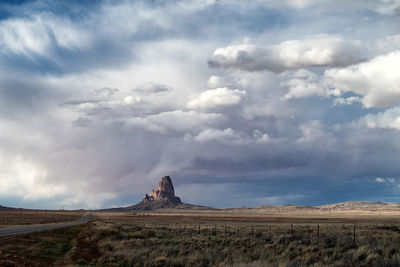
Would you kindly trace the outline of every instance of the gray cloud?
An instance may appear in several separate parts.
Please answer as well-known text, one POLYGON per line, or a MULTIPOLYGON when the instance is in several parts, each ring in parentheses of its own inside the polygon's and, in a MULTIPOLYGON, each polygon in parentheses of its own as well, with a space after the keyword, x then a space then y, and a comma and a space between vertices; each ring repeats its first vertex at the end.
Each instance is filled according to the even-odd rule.
POLYGON ((153 82, 147 82, 135 88, 135 91, 141 94, 145 94, 145 95, 158 93, 167 92, 171 91, 173 89, 170 87, 162 84, 158 84, 153 82))
POLYGON ((362 54, 358 45, 344 40, 342 38, 333 36, 317 36, 309 39, 299 40, 289 40, 274 46, 264 46, 249 44, 231 46, 216 49, 208 62, 209 66, 217 68, 236 69, 250 71, 260 71, 267 70, 278 73, 288 70, 309 67, 341 67, 351 65, 359 62, 363 60, 362 54))

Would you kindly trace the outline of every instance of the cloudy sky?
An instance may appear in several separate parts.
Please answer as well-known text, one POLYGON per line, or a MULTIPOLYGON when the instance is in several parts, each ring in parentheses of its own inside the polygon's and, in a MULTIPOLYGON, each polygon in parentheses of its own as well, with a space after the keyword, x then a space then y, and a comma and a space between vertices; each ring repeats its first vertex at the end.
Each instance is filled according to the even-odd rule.
POLYGON ((171 175, 178 195, 186 202, 219 207, 229 207, 286 204, 317 205, 351 200, 400 201, 400 0, 297 0, 275 1, 210 0, 176 1, 171 0, 127 1, 2 1, 0 5, 0 205, 33 208, 99 208, 134 204, 155 187, 163 175, 171 175))

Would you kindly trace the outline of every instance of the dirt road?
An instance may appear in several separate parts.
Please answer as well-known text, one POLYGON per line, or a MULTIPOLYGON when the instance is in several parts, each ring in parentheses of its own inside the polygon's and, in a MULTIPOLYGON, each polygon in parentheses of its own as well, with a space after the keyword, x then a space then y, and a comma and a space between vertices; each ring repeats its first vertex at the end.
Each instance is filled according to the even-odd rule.
POLYGON ((53 229, 69 227, 84 224, 86 224, 90 219, 91 214, 89 213, 80 219, 67 223, 50 224, 36 225, 21 226, 15 227, 0 228, 0 237, 10 236, 15 235, 31 233, 41 231, 49 230, 53 229))

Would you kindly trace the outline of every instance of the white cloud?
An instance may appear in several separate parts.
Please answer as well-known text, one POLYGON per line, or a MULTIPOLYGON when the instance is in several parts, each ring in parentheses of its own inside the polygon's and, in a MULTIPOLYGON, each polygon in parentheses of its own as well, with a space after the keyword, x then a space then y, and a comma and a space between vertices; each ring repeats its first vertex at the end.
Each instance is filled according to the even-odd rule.
POLYGON ((216 49, 209 61, 209 66, 230 69, 237 69, 249 71, 260 71, 267 70, 278 73, 288 70, 312 67, 338 67, 351 65, 359 62, 363 60, 361 49, 357 43, 346 41, 337 36, 322 36, 324 35, 301 40, 289 40, 273 46, 266 46, 250 44, 235 45, 216 49))
POLYGON ((141 103, 141 101, 142 101, 140 96, 132 97, 134 96, 126 96, 123 100, 124 103, 128 105, 134 104, 137 103, 141 103))
POLYGON ((384 183, 385 181, 385 179, 380 177, 377 177, 376 180, 376 182, 380 183, 384 183))
POLYGON ((367 62, 346 68, 340 69, 333 69, 325 71, 325 78, 330 85, 344 92, 353 92, 363 97, 361 101, 365 107, 388 107, 400 104, 400 76, 398 71, 400 68, 400 50, 386 55, 379 56, 367 62))
POLYGON ((201 132, 196 136, 193 139, 199 142, 206 142, 215 140, 219 141, 232 142, 241 142, 242 140, 241 136, 232 129, 228 128, 223 130, 215 129, 207 129, 201 132))
POLYGON ((189 96, 189 101, 187 104, 188 108, 195 109, 205 109, 235 105, 241 102, 242 98, 246 95, 245 91, 235 89, 235 90, 230 89, 226 87, 222 87, 224 88, 219 88, 208 90, 199 94, 189 96))
POLYGON ((378 129, 395 130, 400 131, 400 107, 394 107, 396 108, 389 109, 383 112, 381 112, 375 115, 371 114, 365 116, 358 121, 358 125, 369 128, 374 129, 378 129))
POLYGON ((33 56, 36 54, 47 57, 52 53, 51 47, 55 44, 62 48, 65 48, 70 50, 86 48, 91 44, 92 40, 90 35, 69 20, 62 20, 47 14, 42 14, 39 16, 33 16, 28 19, 17 18, 3 21, 0 24, 0 44, 5 51, 17 54, 23 54, 29 57, 33 56))
POLYGON ((350 5, 357 7, 367 8, 383 14, 394 15, 398 15, 400 12, 400 4, 398 0, 285 0, 285 4, 298 8, 305 8, 315 6, 324 6, 322 5, 333 7, 337 6, 350 5))
POLYGON ((0 172, 0 191, 2 195, 16 195, 23 196, 23 199, 27 200, 46 199, 61 195, 67 192, 67 187, 63 184, 52 183, 48 178, 48 173, 45 167, 28 159, 24 159, 22 156, 18 156, 10 161, 11 167, 8 174, 0 172))
POLYGON ((314 96, 326 97, 335 96, 339 96, 341 91, 337 90, 331 90, 325 86, 319 77, 315 74, 305 69, 302 69, 295 72, 292 79, 284 82, 283 81, 281 85, 289 88, 287 93, 285 94, 284 99, 299 98, 314 96))
POLYGON ((341 97, 335 98, 334 101, 333 105, 335 106, 352 105, 354 103, 361 102, 361 99, 359 97, 353 96, 351 97, 346 97, 348 98, 341 97))
POLYGON ((51 40, 48 36, 46 26, 42 22, 41 18, 37 17, 29 21, 29 20, 18 19, 2 21, 0 29, 0 43, 3 48, 8 50, 13 53, 20 54, 24 54, 28 55, 32 52, 43 55, 46 54, 47 49, 50 44, 51 40))
POLYGON ((209 88, 214 89, 216 88, 229 86, 229 84, 225 79, 224 77, 220 76, 212 75, 214 76, 210 76, 207 82, 207 86, 208 84, 209 88))
MULTIPOLYGON (((253 132, 252 136, 249 136, 242 133, 239 133, 231 128, 227 128, 222 130, 218 129, 214 129, 210 128, 212 129, 207 129, 201 132, 196 136, 193 137, 193 140, 202 143, 210 142, 214 141, 219 142, 225 144, 242 145, 253 144, 265 144, 270 142, 271 140, 268 134, 262 132, 256 129, 253 132)), ((192 136, 187 136, 185 140, 190 140, 192 136)))
POLYGON ((268 134, 262 132, 256 129, 253 132, 253 140, 257 143, 262 144, 270 142, 271 140, 268 134))
POLYGON ((224 120, 224 116, 220 114, 214 113, 201 113, 194 111, 187 111, 178 110, 174 111, 163 112, 158 114, 150 115, 143 117, 138 117, 132 118, 125 120, 125 126, 129 128, 130 127, 140 128, 143 129, 161 134, 168 134, 172 132, 181 132, 185 133, 190 132, 196 132, 208 127, 212 127, 212 126, 217 124, 224 120))

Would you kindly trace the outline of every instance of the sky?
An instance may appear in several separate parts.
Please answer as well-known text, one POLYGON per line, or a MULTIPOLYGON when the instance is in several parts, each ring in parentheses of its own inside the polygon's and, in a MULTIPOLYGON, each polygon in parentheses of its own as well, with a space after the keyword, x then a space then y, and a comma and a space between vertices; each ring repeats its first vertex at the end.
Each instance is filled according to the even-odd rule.
POLYGON ((400 0, 288 0, 284 1, 202 0, 74 1, 24 0, 0 2, 0 205, 29 208, 69 209, 118 207, 138 203, 166 174, 172 177, 176 193, 184 202, 217 207, 248 207, 264 205, 319 205, 353 200, 400 202, 400 0))

